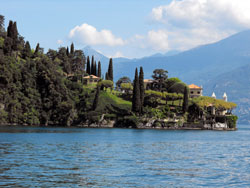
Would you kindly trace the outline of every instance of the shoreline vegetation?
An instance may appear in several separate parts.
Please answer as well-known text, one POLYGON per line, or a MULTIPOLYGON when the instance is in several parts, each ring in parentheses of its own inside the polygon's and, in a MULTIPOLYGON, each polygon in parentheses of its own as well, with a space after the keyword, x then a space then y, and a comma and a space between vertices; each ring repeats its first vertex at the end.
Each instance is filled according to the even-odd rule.
POLYGON ((61 47, 57 50, 49 49, 46 54, 38 43, 35 49, 32 49, 29 43, 18 32, 16 22, 10 21, 6 31, 4 24, 4 16, 0 16, 0 125, 17 126, 15 125, 32 126, 37 125, 42 126, 51 126, 105 128, 126 128, 149 129, 186 130, 236 130, 237 116, 232 114, 232 110, 236 108, 236 104, 211 97, 202 96, 202 93, 192 98, 189 86, 178 78, 168 78, 168 71, 160 68, 152 71, 152 79, 144 79, 143 66, 136 70, 133 82, 124 74, 114 85, 113 68, 113 61, 111 57, 109 63, 107 72, 103 72, 101 62, 96 62, 94 56, 90 57, 85 57, 83 50, 75 50, 73 42, 70 47, 61 47))

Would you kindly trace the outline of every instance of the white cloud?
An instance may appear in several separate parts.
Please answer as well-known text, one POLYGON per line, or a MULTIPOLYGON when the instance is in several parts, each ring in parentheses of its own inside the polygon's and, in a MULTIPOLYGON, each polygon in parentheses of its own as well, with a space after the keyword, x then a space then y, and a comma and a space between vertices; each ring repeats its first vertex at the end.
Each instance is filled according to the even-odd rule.
POLYGON ((172 25, 176 27, 191 27, 210 26, 228 28, 250 28, 250 1, 244 0, 180 0, 182 1, 173 0, 169 5, 161 6, 152 9, 151 16, 154 21, 155 21, 172 25))
POLYGON ((163 51, 163 52, 169 49, 168 34, 169 33, 165 30, 151 30, 146 33, 148 34, 143 35, 139 35, 137 34, 129 40, 129 43, 134 46, 144 49, 150 49, 156 51, 163 51))
POLYGON ((168 38, 168 47, 173 49, 177 49, 184 50, 203 44, 215 42, 231 35, 240 31, 250 28, 250 1, 244 0, 173 0, 170 4, 157 7, 153 8, 151 12, 151 19, 155 22, 160 24, 167 34, 168 38))
POLYGON ((69 34, 69 38, 81 44, 88 45, 98 45, 117 46, 121 45, 120 46, 125 44, 125 41, 121 38, 114 36, 111 31, 107 30, 104 29, 104 30, 99 31, 94 27, 85 23, 80 26, 77 26, 72 29, 69 34))
POLYGON ((113 55, 107 57, 112 58, 114 58, 125 57, 122 52, 118 51, 113 55))
POLYGON ((63 45, 63 41, 59 39, 58 41, 57 39, 57 44, 61 45, 62 43, 63 45))
POLYGON ((168 39, 168 35, 166 31, 162 30, 159 30, 157 31, 152 30, 148 32, 148 39, 147 39, 149 43, 152 47, 153 49, 162 51, 166 51, 169 47, 168 39))

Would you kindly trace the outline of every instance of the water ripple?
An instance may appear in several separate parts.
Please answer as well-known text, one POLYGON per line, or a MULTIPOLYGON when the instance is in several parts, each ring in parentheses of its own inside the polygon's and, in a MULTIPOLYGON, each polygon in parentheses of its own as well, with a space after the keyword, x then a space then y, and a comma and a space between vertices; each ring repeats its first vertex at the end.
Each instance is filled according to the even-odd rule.
POLYGON ((241 126, 239 131, 233 132, 195 131, 168 131, 146 130, 118 129, 95 129, 57 128, 0 128, 0 187, 108 187, 250 187, 250 129, 246 126, 241 126))

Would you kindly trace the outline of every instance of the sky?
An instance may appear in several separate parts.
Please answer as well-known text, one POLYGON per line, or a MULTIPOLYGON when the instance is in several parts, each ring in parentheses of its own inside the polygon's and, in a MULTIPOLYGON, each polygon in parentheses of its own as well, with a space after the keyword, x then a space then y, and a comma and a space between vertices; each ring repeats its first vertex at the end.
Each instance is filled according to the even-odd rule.
POLYGON ((86 46, 90 46, 96 50, 109 57, 117 57, 138 58, 151 55, 157 53, 165 53, 172 50, 184 51, 198 46, 218 41, 238 32, 246 30, 250 28, 250 1, 246 0, 125 0, 24 0, 0 0, 0 14, 5 15, 5 27, 7 27, 9 20, 17 21, 18 32, 28 40, 34 49, 38 41, 46 52, 49 48, 56 49, 62 46, 68 46, 73 42, 76 49, 82 49, 86 46))

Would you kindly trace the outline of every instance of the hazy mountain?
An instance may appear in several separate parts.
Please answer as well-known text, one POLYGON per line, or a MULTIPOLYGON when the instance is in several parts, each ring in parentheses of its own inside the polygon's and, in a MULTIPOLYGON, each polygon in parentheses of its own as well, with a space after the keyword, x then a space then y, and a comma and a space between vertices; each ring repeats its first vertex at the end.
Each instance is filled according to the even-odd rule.
POLYGON ((240 118, 240 122, 243 123, 250 123, 250 62, 248 65, 237 68, 235 70, 224 73, 218 76, 207 82, 204 86, 204 94, 210 96, 214 91, 217 97, 218 98, 222 98, 224 92, 226 92, 228 96, 228 100, 234 102, 238 104, 238 106, 235 111, 236 113, 240 118))
MULTIPOLYGON (((109 58, 105 56, 99 52, 98 52, 91 47, 90 46, 86 46, 86 47, 82 49, 86 57, 89 56, 91 61, 91 58, 93 55, 96 62, 100 61, 102 66, 102 74, 105 75, 105 72, 108 70, 109 58)), ((130 59, 121 57, 117 58, 113 58, 113 63, 121 62, 125 62, 130 61, 130 59)))
POLYGON ((150 56, 144 58, 153 57, 163 57, 176 55, 180 53, 180 51, 176 50, 171 50, 165 53, 157 53, 150 56))
POLYGON ((214 91, 218 98, 222 98, 223 93, 227 91, 229 101, 237 102, 238 106, 235 112, 240 118, 239 122, 244 123, 250 123, 250 31, 245 31, 234 35, 215 43, 201 46, 184 52, 180 52, 175 55, 157 54, 147 57, 139 59, 120 59, 118 60, 114 59, 114 72, 115 80, 125 75, 133 79, 135 68, 143 65, 145 78, 150 78, 154 69, 161 68, 168 70, 170 78, 172 76, 181 78, 185 83, 193 83, 199 85, 203 85, 205 95, 210 96, 214 91))
POLYGON ((225 72, 227 72, 236 68, 247 64, 250 60, 250 31, 245 31, 232 36, 216 43, 206 45, 202 46, 171 56, 152 56, 140 59, 131 60, 131 61, 122 62, 115 64, 115 79, 123 75, 128 75, 132 78, 136 67, 143 66, 145 74, 145 77, 151 77, 153 70, 157 68, 162 68, 168 70, 170 76, 176 76, 189 83, 203 84, 209 80, 225 72))

